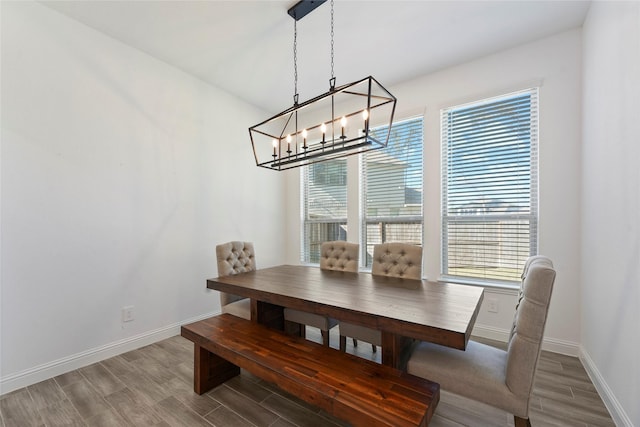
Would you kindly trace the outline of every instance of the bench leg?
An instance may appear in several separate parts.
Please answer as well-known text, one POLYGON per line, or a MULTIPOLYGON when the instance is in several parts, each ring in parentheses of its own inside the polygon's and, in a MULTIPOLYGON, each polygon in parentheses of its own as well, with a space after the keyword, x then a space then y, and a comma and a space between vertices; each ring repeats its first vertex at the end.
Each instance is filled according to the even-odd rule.
POLYGON ((214 354, 197 344, 194 344, 194 392, 200 395, 223 383, 223 382, 240 374, 240 368, 224 359, 214 354))
POLYGON ((515 416, 514 417, 514 421, 515 427, 531 427, 531 423, 529 418, 526 419, 515 416))

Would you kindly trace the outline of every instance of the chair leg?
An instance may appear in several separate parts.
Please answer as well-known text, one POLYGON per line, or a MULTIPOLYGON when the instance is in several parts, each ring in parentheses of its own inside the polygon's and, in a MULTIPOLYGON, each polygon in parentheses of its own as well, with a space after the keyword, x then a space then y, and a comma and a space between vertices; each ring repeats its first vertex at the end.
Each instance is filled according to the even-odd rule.
POLYGON ((321 332, 323 343, 324 346, 329 347, 329 332, 327 331, 321 330, 321 332))
POLYGON ((376 345, 372 344, 372 352, 375 353, 377 352, 377 348, 376 345))
POLYGON ((354 338, 352 338, 354 347, 357 347, 357 340, 354 338))
POLYGON ((521 418, 517 416, 514 415, 514 421, 515 427, 531 427, 531 423, 529 418, 521 418))
POLYGON ((346 350, 346 336, 342 335, 340 335, 340 350, 341 352, 345 352, 346 350))

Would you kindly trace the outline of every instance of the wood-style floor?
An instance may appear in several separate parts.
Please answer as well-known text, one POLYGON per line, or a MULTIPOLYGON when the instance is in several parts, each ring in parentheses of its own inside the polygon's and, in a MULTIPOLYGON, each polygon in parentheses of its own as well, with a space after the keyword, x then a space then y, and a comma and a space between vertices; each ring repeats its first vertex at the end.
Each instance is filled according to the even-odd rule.
MULTIPOLYGON (((10 393, 0 396, 1 427, 52 426, 233 426, 305 427, 346 425, 245 372, 201 397, 192 392, 193 347, 191 342, 178 336, 109 359, 10 393)), ((543 352, 536 376, 531 416, 532 426, 615 426, 579 360, 573 357, 543 352)), ((440 402, 430 425, 436 427, 473 426, 513 426, 513 416, 502 411, 443 391, 440 402)), ((350 342, 347 351, 379 362, 380 352, 372 353, 370 344, 360 343, 355 349, 350 342)), ((335 329, 331 333, 331 346, 338 348, 338 333, 335 329)), ((309 329, 308 338, 320 342, 318 330, 309 329)))

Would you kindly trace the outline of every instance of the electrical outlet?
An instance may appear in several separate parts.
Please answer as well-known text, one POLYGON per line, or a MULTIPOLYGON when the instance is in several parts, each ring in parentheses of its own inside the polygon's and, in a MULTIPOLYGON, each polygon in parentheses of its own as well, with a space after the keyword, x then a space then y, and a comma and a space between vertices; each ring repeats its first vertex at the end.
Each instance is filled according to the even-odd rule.
POLYGON ((134 306, 126 306, 122 308, 122 322, 130 322, 134 320, 134 306))
POLYGON ((499 309, 498 299, 487 299, 487 311, 493 313, 498 313, 499 309))

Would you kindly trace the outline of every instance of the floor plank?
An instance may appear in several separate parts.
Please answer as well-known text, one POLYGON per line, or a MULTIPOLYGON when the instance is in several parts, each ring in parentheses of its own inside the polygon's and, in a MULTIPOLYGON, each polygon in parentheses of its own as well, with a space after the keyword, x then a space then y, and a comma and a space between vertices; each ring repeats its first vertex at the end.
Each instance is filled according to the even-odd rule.
POLYGON ((81 416, 85 420, 100 414, 102 412, 108 411, 112 408, 87 380, 83 381, 75 382, 63 388, 64 391, 73 405, 81 416))

